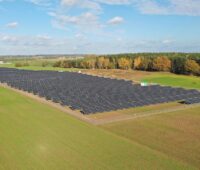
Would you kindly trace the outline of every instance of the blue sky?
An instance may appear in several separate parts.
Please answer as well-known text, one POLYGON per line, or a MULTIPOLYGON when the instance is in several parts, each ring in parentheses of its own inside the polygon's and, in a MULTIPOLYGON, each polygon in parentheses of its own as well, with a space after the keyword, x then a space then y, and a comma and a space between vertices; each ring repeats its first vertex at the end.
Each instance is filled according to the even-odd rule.
POLYGON ((116 53, 139 52, 200 52, 200 0, 0 0, 0 55, 12 54, 97 54, 116 53))

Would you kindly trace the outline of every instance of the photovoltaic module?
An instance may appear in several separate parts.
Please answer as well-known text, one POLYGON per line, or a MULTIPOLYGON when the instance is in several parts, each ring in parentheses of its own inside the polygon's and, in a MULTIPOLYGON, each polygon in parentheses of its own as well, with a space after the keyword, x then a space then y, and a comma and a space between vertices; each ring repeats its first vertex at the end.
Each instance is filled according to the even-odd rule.
POLYGON ((138 84, 134 84, 130 81, 120 80, 87 75, 73 72, 40 71, 32 71, 13 69, 4 68, 0 68, 0 82, 5 83, 14 88, 22 90, 34 94, 65 106, 69 106, 72 110, 80 110, 84 114, 90 114, 100 112, 106 112, 121 109, 144 106, 155 104, 177 101, 185 101, 186 104, 200 103, 200 92, 196 90, 188 90, 181 88, 176 88, 165 86, 154 85, 143 87, 138 84))

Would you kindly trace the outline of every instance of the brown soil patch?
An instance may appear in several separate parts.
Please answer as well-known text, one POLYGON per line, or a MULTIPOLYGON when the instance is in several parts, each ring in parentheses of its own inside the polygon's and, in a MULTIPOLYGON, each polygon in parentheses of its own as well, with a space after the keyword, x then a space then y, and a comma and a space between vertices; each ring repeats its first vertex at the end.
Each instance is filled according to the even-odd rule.
POLYGON ((91 69, 87 70, 83 70, 82 73, 104 77, 114 78, 119 79, 131 80, 132 81, 138 82, 145 78, 146 77, 151 75, 154 73, 148 72, 139 71, 129 70, 125 70, 113 69, 107 70, 103 69, 99 70, 101 69, 96 69, 94 70, 91 69))

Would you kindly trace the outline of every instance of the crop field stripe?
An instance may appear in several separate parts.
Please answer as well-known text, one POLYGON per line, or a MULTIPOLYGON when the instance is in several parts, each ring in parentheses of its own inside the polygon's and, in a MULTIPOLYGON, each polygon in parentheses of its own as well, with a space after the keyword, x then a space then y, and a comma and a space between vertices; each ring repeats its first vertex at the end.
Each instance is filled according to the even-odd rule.
POLYGON ((127 138, 135 142, 136 141, 141 144, 143 144, 153 149, 158 150, 172 157, 194 166, 198 169, 200 168, 200 154, 199 156, 200 148, 200 134, 199 136, 200 126, 199 122, 200 120, 200 111, 199 113, 200 105, 199 107, 184 110, 172 112, 160 115, 156 115, 139 119, 118 122, 107 124, 100 126, 112 132, 127 138))

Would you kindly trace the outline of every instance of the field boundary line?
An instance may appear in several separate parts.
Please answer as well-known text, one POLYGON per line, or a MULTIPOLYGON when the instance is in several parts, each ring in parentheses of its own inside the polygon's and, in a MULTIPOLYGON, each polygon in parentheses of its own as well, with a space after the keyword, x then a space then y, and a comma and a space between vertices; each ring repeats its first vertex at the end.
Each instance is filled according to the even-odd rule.
POLYGON ((192 104, 194 105, 189 105, 177 106, 172 108, 152 111, 141 112, 135 113, 132 115, 123 115, 107 120, 109 119, 105 120, 107 119, 98 120, 96 121, 96 125, 102 125, 112 123, 123 121, 133 120, 135 119, 147 117, 151 116, 156 115, 167 113, 179 111, 188 109, 193 108, 200 107, 200 104, 192 104))

